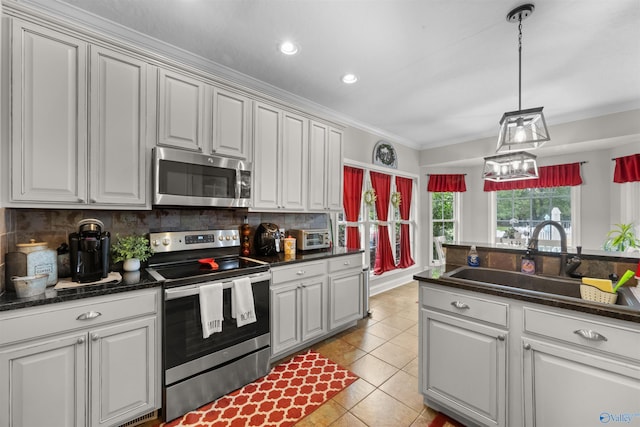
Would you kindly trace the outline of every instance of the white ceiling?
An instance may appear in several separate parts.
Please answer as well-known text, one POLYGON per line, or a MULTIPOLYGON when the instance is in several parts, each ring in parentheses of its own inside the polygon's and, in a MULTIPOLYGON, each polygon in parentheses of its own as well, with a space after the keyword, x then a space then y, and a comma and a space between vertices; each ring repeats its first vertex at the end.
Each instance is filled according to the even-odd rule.
MULTIPOLYGON (((517 24, 506 22, 506 14, 524 1, 502 0, 58 0, 176 46, 338 112, 346 121, 378 133, 395 142, 422 149, 457 143, 497 135, 498 122, 504 111, 518 110, 518 85, 517 24), (284 56, 277 51, 278 42, 289 38, 301 46, 298 56, 284 56), (339 79, 346 72, 356 73, 360 79, 355 85, 345 86, 339 79)), ((534 0, 535 12, 523 24, 522 108, 543 107, 549 125, 640 108, 640 0, 534 0)))

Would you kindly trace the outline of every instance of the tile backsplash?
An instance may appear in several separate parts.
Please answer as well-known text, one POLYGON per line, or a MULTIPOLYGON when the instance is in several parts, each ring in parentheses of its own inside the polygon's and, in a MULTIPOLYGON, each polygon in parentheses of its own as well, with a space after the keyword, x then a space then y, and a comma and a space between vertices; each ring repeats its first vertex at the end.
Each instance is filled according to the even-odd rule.
POLYGON ((275 223, 281 228, 327 228, 329 224, 329 215, 324 213, 259 213, 230 209, 155 209, 148 211, 77 210, 0 208, 0 295, 5 288, 5 253, 15 250, 15 243, 27 242, 31 239, 48 243, 49 249, 56 249, 62 242, 67 242, 69 234, 78 230, 77 222, 86 218, 96 218, 104 223, 105 230, 110 232, 113 240, 117 240, 117 235, 144 234, 161 231, 224 229, 238 229, 246 216, 253 232, 260 223, 266 222, 275 223))

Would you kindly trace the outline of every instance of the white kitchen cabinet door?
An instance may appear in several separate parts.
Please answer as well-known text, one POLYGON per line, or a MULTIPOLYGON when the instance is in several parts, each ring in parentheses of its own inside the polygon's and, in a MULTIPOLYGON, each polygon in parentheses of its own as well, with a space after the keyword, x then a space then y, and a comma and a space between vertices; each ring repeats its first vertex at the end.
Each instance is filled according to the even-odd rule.
POLYGON ((337 210, 342 210, 343 174, 343 135, 341 131, 332 128, 324 124, 312 121, 310 127, 309 150, 309 197, 308 206, 310 210, 318 211, 337 210))
POLYGON ((12 121, 11 162, 11 200, 19 202, 58 202, 74 204, 86 202, 87 137, 86 124, 87 73, 86 66, 87 44, 68 36, 36 25, 14 20, 12 24, 12 64, 11 99, 12 121))
POLYGON ((343 133, 337 129, 330 128, 329 133, 327 149, 327 158, 326 162, 327 166, 326 193, 326 208, 329 210, 342 211, 343 177, 343 133))
POLYGON ((250 159, 250 133, 249 129, 250 117, 250 99, 245 96, 218 88, 212 90, 213 117, 212 126, 212 152, 219 155, 233 157, 245 160, 250 159))
POLYGON ((24 427, 39 426, 55 426, 84 427, 86 423, 85 415, 86 353, 86 334, 59 336, 52 339, 45 339, 12 346, 0 350, 0 426, 24 427))
POLYGON ((280 204, 281 208, 300 211, 305 209, 306 205, 307 171, 306 166, 307 162, 308 130, 308 120, 300 116, 287 112, 283 112, 283 125, 282 146, 278 169, 281 170, 281 178, 280 182, 282 199, 280 204))
POLYGON ((298 282, 290 285, 285 285, 272 288, 271 293, 271 347, 272 355, 276 355, 296 346, 302 341, 300 329, 300 307, 298 287, 298 282))
POLYGON ((158 133, 158 145, 203 152, 204 109, 205 83, 188 76, 160 69, 159 74, 159 100, 158 133))
POLYGON ((492 426, 505 426, 507 402, 506 388, 507 378, 507 332, 478 323, 428 310, 422 309, 420 315, 423 338, 421 345, 421 375, 422 393, 439 404, 458 412, 481 425, 492 426))
POLYGON ((146 63, 102 48, 91 47, 90 103, 91 107, 89 152, 90 172, 90 203, 109 204, 146 205, 146 160, 145 156, 146 136, 146 63))
POLYGON ((137 415, 153 411, 157 406, 155 390, 156 386, 156 341, 156 317, 149 317, 123 322, 107 327, 89 331, 90 346, 91 385, 90 396, 91 407, 90 417, 92 426, 120 425, 137 415))
POLYGON ((253 184, 253 208, 275 209, 279 208, 279 191, 278 186, 280 147, 281 129, 280 110, 267 104, 256 103, 254 117, 254 157, 253 184))
POLYGON ((308 206, 310 210, 326 210, 326 194, 327 176, 326 153, 328 141, 328 128, 326 125, 312 121, 310 125, 309 150, 309 185, 308 206))
POLYGON ((329 285, 330 307, 329 326, 332 330, 348 323, 362 318, 363 300, 362 271, 359 269, 350 273, 341 275, 335 274, 329 276, 329 285))
POLYGON ((622 425, 637 422, 638 405, 640 394, 640 365, 608 356, 601 356, 566 346, 525 339, 522 345, 524 364, 524 404, 525 426, 558 426, 575 427, 603 425, 622 425))
POLYGON ((302 318, 302 340, 307 341, 326 334, 327 330, 327 304, 328 300, 327 291, 328 290, 326 277, 321 277, 306 283, 302 283, 300 287, 302 308, 301 310, 302 318))

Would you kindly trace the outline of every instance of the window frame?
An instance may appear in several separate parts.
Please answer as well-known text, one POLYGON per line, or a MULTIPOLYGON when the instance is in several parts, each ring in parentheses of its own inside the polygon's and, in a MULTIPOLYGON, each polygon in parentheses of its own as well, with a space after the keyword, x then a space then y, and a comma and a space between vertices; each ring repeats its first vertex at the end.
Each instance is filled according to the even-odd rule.
MULTIPOLYGON (((453 224, 453 242, 458 242, 462 233, 462 224, 460 217, 462 210, 461 203, 462 205, 462 193, 458 192, 447 192, 453 194, 453 218, 451 221, 453 224)), ((434 248, 434 228, 433 211, 434 205, 433 196, 436 192, 427 192, 429 196, 428 199, 429 221, 429 236, 428 259, 429 265, 434 265, 440 262, 435 259, 434 248)))
MULTIPOLYGON (((388 227, 391 247, 395 263, 399 262, 398 255, 396 249, 399 241, 396 235, 396 224, 409 224, 411 253, 414 260, 418 259, 420 249, 416 244, 416 238, 419 234, 419 227, 417 219, 419 215, 418 196, 419 176, 414 174, 358 162, 345 160, 342 165, 362 169, 364 172, 362 192, 372 187, 370 173, 371 171, 385 174, 391 177, 390 193, 397 192, 395 180, 396 176, 411 179, 413 184, 411 206, 408 220, 396 219, 394 206, 390 203, 386 222, 388 227)), ((380 222, 376 219, 370 219, 368 214, 370 208, 375 213, 375 206, 368 207, 362 199, 361 203, 358 224, 361 240, 361 248, 365 255, 364 262, 366 266, 372 266, 376 259, 371 259, 371 249, 369 244, 371 232, 380 222)), ((341 226, 346 226, 344 208, 333 213, 332 218, 336 226, 334 232, 334 242, 340 242, 339 235, 341 226)), ((372 277, 380 277, 398 271, 406 271, 405 267, 386 272, 382 275, 372 277)), ((369 268, 369 273, 373 276, 373 267, 369 268)), ((410 268, 418 265, 418 261, 410 268)))

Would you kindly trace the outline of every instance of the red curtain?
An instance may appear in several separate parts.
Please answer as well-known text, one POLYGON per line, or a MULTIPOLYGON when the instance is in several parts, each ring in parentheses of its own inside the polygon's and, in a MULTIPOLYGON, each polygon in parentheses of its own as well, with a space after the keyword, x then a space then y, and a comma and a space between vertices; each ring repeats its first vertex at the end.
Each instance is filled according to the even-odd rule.
POLYGON ((394 259, 390 243, 388 228, 386 224, 388 217, 388 213, 390 198, 390 192, 391 176, 384 174, 371 171, 370 174, 373 188, 377 197, 375 204, 377 218, 382 223, 378 225, 378 243, 375 260, 374 269, 374 274, 379 275, 387 271, 395 269, 394 259))
MULTIPOLYGON (((400 218, 402 220, 408 220, 409 218, 412 196, 412 188, 413 180, 409 178, 396 177, 396 187, 401 196, 401 200, 399 208, 400 218)), ((410 233, 409 224, 405 224, 401 224, 400 245, 400 259, 397 268, 406 268, 415 264, 415 263, 411 256, 410 239, 410 233)))
MULTIPOLYGON (((361 205, 364 170, 352 167, 344 166, 344 181, 343 204, 345 215, 346 222, 357 222, 361 205)), ((346 230, 346 237, 347 249, 360 249, 360 235, 358 226, 347 225, 346 230)))
POLYGON ((430 174, 427 189, 428 192, 466 192, 465 174, 430 174))
POLYGON ((521 180, 515 181, 499 182, 484 180, 484 192, 495 191, 532 188, 545 188, 567 186, 574 186, 582 184, 582 179, 580 175, 580 162, 575 163, 549 166, 539 167, 539 178, 521 180))
POLYGON ((640 154, 635 154, 633 155, 617 158, 614 172, 614 182, 617 183, 636 182, 640 181, 640 154))

